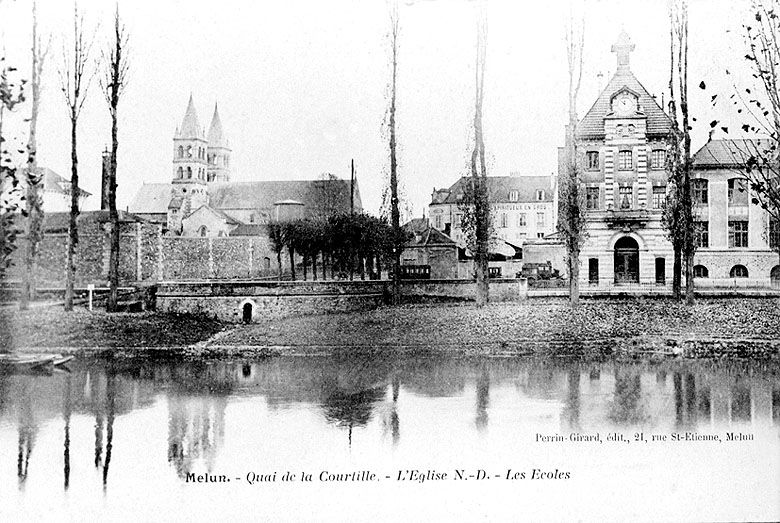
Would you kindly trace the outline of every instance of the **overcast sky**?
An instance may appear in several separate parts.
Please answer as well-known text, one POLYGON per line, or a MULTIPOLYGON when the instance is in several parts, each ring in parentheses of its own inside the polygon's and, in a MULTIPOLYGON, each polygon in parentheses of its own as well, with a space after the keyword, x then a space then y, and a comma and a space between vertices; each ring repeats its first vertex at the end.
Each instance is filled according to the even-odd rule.
MULTIPOLYGON (((216 101, 233 151, 232 180, 314 179, 325 171, 348 178, 350 159, 354 158, 365 209, 378 211, 389 165, 385 126, 389 76, 388 3, 384 0, 280 1, 121 0, 120 9, 130 32, 130 83, 120 105, 119 204, 124 209, 142 183, 170 181, 174 130, 182 119, 190 92, 194 97, 201 125, 208 126, 216 101)), ((400 2, 400 36, 398 116, 400 176, 410 211, 419 216, 428 205, 432 188, 449 186, 467 170, 473 112, 473 85, 477 2, 464 0, 409 0, 400 2)), ((563 142, 567 103, 567 70, 563 35, 570 2, 487 0, 488 44, 485 103, 485 131, 490 175, 545 175, 556 170, 557 148, 563 142)), ((623 28, 637 45, 630 62, 637 77, 659 100, 668 82, 669 26, 666 0, 589 0, 585 2, 585 71, 578 105, 582 117, 599 93, 599 72, 604 85, 616 68, 610 48, 623 28)), ((744 54, 740 30, 748 1, 692 0, 690 18, 691 101, 697 117, 694 146, 703 144, 714 113, 707 94, 696 87, 703 78, 714 88, 728 92, 724 69, 738 69, 744 54)), ((39 163, 70 177, 69 123, 58 80, 63 41, 71 37, 72 5, 68 0, 39 0, 40 30, 52 36, 51 50, 46 62, 42 111, 39 126, 39 163)), ((100 153, 110 141, 109 115, 96 78, 92 83, 78 131, 82 186, 97 196, 100 189, 100 153)), ((0 0, 1 37, 9 60, 29 77, 30 0, 0 0)), ((96 59, 110 36, 113 5, 105 0, 81 1, 80 6, 96 42, 91 52, 96 59)), ((19 120, 30 113, 27 105, 17 110, 19 120)), ((92 197, 91 207, 99 205, 99 197, 92 197)))

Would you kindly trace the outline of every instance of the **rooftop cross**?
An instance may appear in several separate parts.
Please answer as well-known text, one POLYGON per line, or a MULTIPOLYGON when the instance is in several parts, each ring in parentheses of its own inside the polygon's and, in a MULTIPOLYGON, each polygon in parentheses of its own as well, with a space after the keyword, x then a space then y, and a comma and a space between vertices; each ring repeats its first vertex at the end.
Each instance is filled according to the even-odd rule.
POLYGON ((611 46, 611 51, 617 54, 617 64, 618 70, 629 68, 630 60, 630 53, 635 49, 635 45, 631 41, 630 36, 624 31, 621 32, 616 43, 611 46))

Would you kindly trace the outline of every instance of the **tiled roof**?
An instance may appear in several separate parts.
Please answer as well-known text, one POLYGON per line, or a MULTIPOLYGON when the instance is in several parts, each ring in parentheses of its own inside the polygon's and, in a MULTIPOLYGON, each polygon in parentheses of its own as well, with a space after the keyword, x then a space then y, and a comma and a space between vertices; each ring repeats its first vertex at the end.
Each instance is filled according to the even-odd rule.
POLYGON ((417 247, 429 245, 450 245, 455 246, 456 242, 442 232, 430 226, 427 218, 417 218, 403 225, 403 229, 410 233, 410 239, 404 244, 409 247, 417 247))
POLYGON ((749 157, 755 155, 765 155, 770 144, 769 140, 753 139, 720 139, 718 140, 711 140, 695 153, 693 157, 693 164, 694 168, 705 168, 736 167, 744 165, 749 157))
MULTIPOLYGON (((37 167, 34 172, 39 176, 40 176, 43 183, 44 190, 59 192, 65 194, 69 192, 70 188, 70 180, 63 177, 49 168, 43 167, 37 167)), ((86 197, 92 194, 82 188, 79 189, 80 193, 82 197, 86 197)))
MULTIPOLYGON (((332 179, 325 180, 230 182, 211 183, 208 187, 210 207, 222 210, 245 209, 273 209, 274 203, 287 200, 294 200, 305 204, 307 214, 312 214, 319 208, 327 207, 332 212, 349 212, 350 193, 350 180, 332 179)), ((129 207, 132 212, 143 214, 166 214, 171 198, 171 184, 156 184, 143 184, 129 207)), ((362 207, 357 181, 355 187, 355 210, 360 211, 362 207)))
MULTIPOLYGON (((554 190, 551 186, 551 176, 491 176, 487 178, 489 199, 491 203, 508 203, 552 202, 554 190), (544 190, 544 196, 543 200, 536 200, 536 190, 544 190), (510 201, 509 196, 512 191, 518 191, 518 197, 516 201, 510 201)), ((463 177, 450 187, 449 194, 442 198, 434 198, 433 203, 439 203, 454 204, 458 203, 469 183, 471 177, 463 177)))
POLYGON ((637 94, 639 107, 646 117, 647 135, 667 135, 671 128, 671 120, 644 87, 636 78, 629 68, 619 68, 597 99, 591 108, 580 121, 577 128, 577 137, 582 138, 588 137, 597 138, 604 138, 604 118, 612 112, 610 102, 612 96, 623 88, 627 88, 637 94))

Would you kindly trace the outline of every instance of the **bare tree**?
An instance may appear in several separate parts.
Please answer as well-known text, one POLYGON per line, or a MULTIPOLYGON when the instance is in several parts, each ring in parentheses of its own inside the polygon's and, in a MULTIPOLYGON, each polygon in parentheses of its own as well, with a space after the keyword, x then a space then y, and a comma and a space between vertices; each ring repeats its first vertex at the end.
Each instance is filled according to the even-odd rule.
POLYGON ((117 172, 118 130, 118 109, 120 98, 127 84, 127 77, 129 66, 127 58, 128 34, 125 27, 121 22, 118 3, 117 2, 114 17, 114 40, 103 57, 103 61, 105 69, 101 85, 108 106, 112 122, 111 132, 112 138, 112 144, 108 177, 108 201, 111 230, 109 268, 109 284, 110 290, 107 305, 107 312, 113 312, 117 310, 118 295, 120 232, 118 213, 116 205, 117 172))
POLYGON ((579 287, 580 253, 586 235, 585 205, 582 192, 576 138, 578 121, 577 110, 577 99, 582 77, 584 38, 584 19, 579 29, 575 27, 573 14, 570 14, 568 26, 566 30, 566 44, 568 71, 568 112, 569 120, 566 131, 565 164, 566 171, 559 187, 559 207, 558 228, 566 247, 566 259, 569 276, 569 294, 571 306, 576 307, 579 303, 579 287))
POLYGON ((474 146, 471 156, 471 194, 473 198, 475 239, 475 250, 474 254, 476 283, 476 301, 477 307, 481 307, 489 302, 489 258, 490 236, 490 205, 488 195, 483 122, 484 82, 486 55, 487 25, 484 3, 480 8, 478 17, 475 68, 475 101, 474 126, 474 146))
POLYGON ((31 80, 32 106, 31 111, 29 137, 27 146, 28 156, 26 176, 27 245, 26 245, 24 278, 20 298, 20 310, 28 309, 29 300, 33 298, 35 281, 35 270, 38 254, 38 247, 42 237, 43 212, 40 191, 41 176, 37 169, 37 122, 40 108, 41 86, 41 78, 45 59, 49 48, 48 43, 44 49, 38 32, 37 13, 37 1, 33 0, 32 11, 32 57, 31 80))
POLYGON ((78 235, 77 220, 79 212, 79 199, 81 191, 79 187, 77 143, 77 124, 90 84, 95 72, 90 66, 89 56, 92 43, 85 40, 83 18, 79 13, 78 4, 74 1, 74 8, 72 54, 63 49, 63 61, 59 72, 61 88, 68 111, 71 124, 71 181, 70 185, 71 201, 67 258, 65 298, 65 310, 70 312, 73 308, 74 289, 76 268, 75 261, 79 239, 78 235))
POLYGON ((401 279, 400 259, 403 246, 401 241, 402 235, 400 222, 398 179, 396 120, 397 82, 398 48, 399 18, 398 5, 394 4, 390 14, 390 35, 392 71, 391 75, 389 117, 390 180, 390 209, 393 238, 392 284, 392 304, 399 304, 401 298, 400 277, 401 279))
POLYGON ((670 70, 669 87, 670 91, 669 112, 672 119, 672 126, 669 136, 669 153, 667 163, 669 190, 663 221, 673 248, 674 255, 673 276, 673 294, 676 299, 681 299, 682 275, 684 270, 685 277, 685 294, 687 303, 692 304, 694 299, 693 272, 696 236, 693 208, 691 173, 692 168, 690 126, 687 83, 688 65, 688 17, 687 0, 676 0, 670 4, 670 70), (675 83, 679 90, 679 107, 675 93, 675 83))

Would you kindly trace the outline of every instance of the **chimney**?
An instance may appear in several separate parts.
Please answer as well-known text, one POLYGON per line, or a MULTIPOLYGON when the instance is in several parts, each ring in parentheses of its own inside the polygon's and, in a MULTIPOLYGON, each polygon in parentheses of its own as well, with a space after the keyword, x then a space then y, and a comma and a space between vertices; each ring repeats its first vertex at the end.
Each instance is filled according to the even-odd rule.
POLYGON ((109 187, 111 163, 111 154, 107 147, 102 154, 102 173, 101 196, 101 210, 108 210, 109 206, 109 187))

